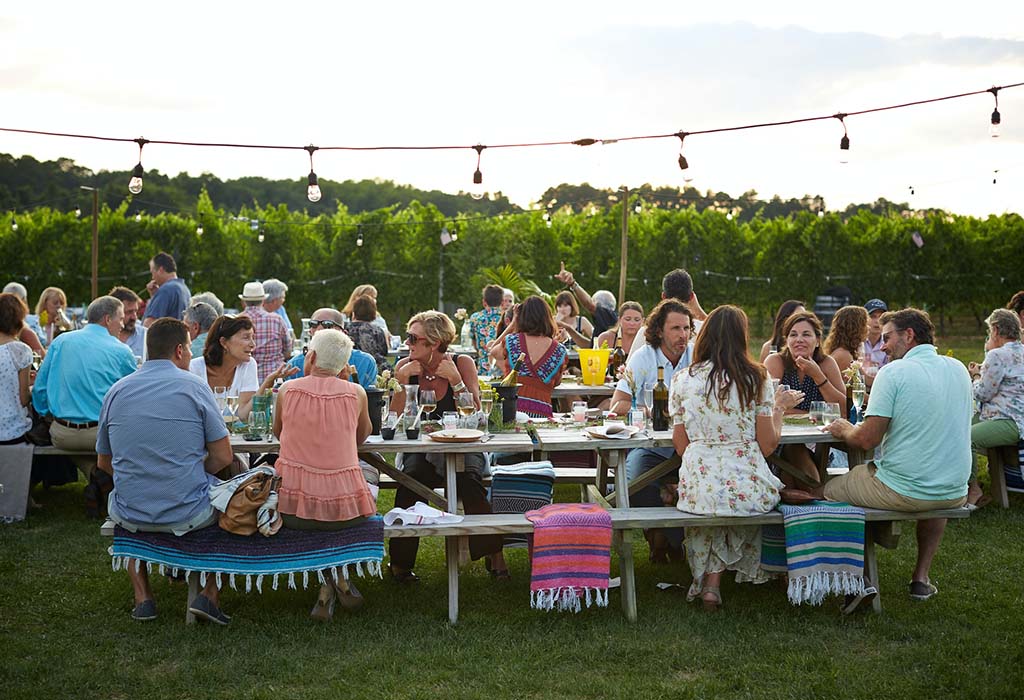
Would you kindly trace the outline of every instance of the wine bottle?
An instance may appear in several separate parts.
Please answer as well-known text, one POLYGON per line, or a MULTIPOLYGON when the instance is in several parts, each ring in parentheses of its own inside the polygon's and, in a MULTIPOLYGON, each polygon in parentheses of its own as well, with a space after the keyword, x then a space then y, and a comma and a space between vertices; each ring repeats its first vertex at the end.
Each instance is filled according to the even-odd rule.
POLYGON ((609 357, 608 368, 608 376, 614 380, 617 376, 618 369, 624 365, 627 359, 624 351, 622 347, 621 331, 619 331, 616 336, 614 349, 609 357))
POLYGON ((663 431, 669 429, 669 411, 668 406, 669 392, 664 380, 664 367, 659 365, 657 375, 657 382, 653 389, 653 398, 652 417, 653 427, 655 431, 663 431))
POLYGON ((521 364, 525 359, 525 353, 520 353, 508 373, 501 381, 499 385, 503 387, 515 386, 518 382, 518 371, 521 364))

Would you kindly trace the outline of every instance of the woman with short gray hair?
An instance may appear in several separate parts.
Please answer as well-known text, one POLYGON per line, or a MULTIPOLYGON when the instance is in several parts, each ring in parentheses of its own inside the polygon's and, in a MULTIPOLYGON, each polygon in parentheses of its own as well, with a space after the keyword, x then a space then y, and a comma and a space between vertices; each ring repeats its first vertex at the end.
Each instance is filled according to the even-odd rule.
POLYGON ((977 455, 992 447, 1017 444, 1024 432, 1024 346, 1021 342, 1021 325, 1018 315, 1009 309, 996 309, 985 321, 989 331, 985 346, 986 355, 983 364, 970 363, 968 369, 972 379, 973 394, 980 407, 971 430, 973 457, 967 504, 969 508, 982 506, 992 500, 983 494, 977 479, 977 455))

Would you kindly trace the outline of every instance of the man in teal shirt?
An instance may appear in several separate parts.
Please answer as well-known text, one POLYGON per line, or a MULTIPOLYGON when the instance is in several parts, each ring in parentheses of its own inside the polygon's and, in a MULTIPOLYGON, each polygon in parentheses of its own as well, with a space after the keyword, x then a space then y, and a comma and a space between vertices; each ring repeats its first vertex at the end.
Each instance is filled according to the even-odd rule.
MULTIPOLYGON (((124 321, 124 308, 121 301, 111 296, 102 296, 92 302, 85 313, 89 324, 80 330, 61 334, 53 341, 39 370, 33 389, 33 405, 39 414, 53 416, 50 433, 54 446, 71 451, 95 452, 97 427, 104 395, 115 382, 135 371, 137 364, 132 350, 118 339, 124 321)), ((109 476, 95 470, 96 457, 76 456, 72 458, 90 482, 85 491, 87 512, 95 517, 104 506, 106 495, 113 486, 109 476)))
MULTIPOLYGON (((881 444, 881 457, 870 463, 854 467, 849 473, 829 481, 824 488, 825 498, 871 508, 918 512, 964 506, 971 466, 970 429, 973 409, 970 376, 961 362, 938 354, 934 345, 934 328, 926 312, 911 308, 881 316, 883 348, 892 361, 881 368, 875 378, 864 422, 855 427, 845 420, 834 421, 828 428, 833 435, 852 446, 869 452, 881 444)), ((910 588, 911 599, 926 600, 938 591, 929 579, 929 567, 942 539, 947 519, 918 520, 917 531, 918 554, 910 588)))

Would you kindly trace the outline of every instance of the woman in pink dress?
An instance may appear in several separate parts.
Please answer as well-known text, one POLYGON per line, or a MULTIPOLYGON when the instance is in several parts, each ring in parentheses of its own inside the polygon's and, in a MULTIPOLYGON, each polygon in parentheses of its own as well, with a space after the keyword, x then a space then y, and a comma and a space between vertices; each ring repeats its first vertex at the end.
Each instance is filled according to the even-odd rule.
MULTIPOLYGON (((353 346, 351 340, 340 330, 321 330, 312 337, 305 360, 304 377, 285 383, 279 392, 274 418, 274 433, 281 439, 280 455, 275 465, 282 479, 279 491, 279 509, 286 527, 311 530, 335 530, 353 525, 376 513, 376 504, 360 469, 357 449, 371 432, 365 391, 359 384, 348 381, 349 367, 348 362, 353 346)), ((328 582, 322 588, 310 616, 323 622, 331 618, 336 601, 349 608, 359 607, 362 597, 351 582, 325 574, 328 582)))

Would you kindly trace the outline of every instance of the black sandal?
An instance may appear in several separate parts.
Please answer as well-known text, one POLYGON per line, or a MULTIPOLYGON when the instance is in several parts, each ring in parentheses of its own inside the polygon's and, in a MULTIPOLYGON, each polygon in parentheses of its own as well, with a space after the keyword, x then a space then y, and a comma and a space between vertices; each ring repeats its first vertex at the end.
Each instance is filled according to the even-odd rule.
POLYGON ((417 583, 421 580, 415 572, 411 570, 402 572, 397 572, 389 563, 389 571, 392 578, 396 583, 403 584, 417 583))
POLYGON ((499 580, 506 581, 511 580, 510 574, 507 568, 502 570, 492 569, 489 570, 490 577, 495 580, 499 580))

